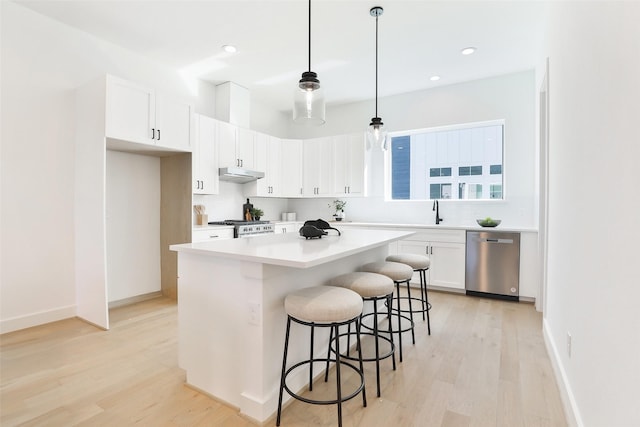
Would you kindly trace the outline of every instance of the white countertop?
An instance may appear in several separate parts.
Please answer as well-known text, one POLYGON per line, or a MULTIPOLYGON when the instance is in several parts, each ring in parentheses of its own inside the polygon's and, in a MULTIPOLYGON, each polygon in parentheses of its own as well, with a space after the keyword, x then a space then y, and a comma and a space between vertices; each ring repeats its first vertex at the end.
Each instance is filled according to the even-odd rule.
POLYGON ((339 237, 334 230, 328 230, 329 234, 319 239, 305 239, 297 233, 273 234, 227 240, 200 242, 185 244, 171 245, 170 250, 208 256, 228 258, 254 262, 300 268, 308 268, 345 257, 365 250, 387 244, 407 237, 415 233, 401 230, 376 230, 344 229, 339 237))
POLYGON ((365 222, 335 221, 329 221, 332 227, 339 228, 341 225, 346 226, 376 228, 380 227, 381 228, 416 229, 435 230, 441 229, 448 230, 462 230, 508 232, 537 232, 537 229, 530 227, 509 226, 501 223, 498 227, 481 227, 476 223, 467 225, 421 224, 391 223, 365 222))

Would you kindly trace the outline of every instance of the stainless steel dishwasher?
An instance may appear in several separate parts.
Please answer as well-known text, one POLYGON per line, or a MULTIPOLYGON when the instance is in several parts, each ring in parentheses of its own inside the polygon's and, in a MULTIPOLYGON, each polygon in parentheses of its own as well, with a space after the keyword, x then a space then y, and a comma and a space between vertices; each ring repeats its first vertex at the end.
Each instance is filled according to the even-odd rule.
POLYGON ((519 301, 519 295, 520 233, 489 231, 467 231, 466 238, 465 286, 467 295, 484 296, 519 301))

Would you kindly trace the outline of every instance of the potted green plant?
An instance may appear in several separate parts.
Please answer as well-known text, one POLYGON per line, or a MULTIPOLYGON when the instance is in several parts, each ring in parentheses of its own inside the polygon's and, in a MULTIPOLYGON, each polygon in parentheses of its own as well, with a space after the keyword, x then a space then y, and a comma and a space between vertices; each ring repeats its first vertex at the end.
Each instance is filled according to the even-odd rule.
POLYGON ((264 212, 261 209, 257 208, 252 208, 250 212, 253 219, 254 220, 260 220, 261 216, 263 216, 264 212))
POLYGON ((327 205, 331 208, 332 206, 335 212, 333 216, 336 221, 342 221, 345 217, 344 208, 347 203, 348 202, 344 201, 338 199, 327 205))

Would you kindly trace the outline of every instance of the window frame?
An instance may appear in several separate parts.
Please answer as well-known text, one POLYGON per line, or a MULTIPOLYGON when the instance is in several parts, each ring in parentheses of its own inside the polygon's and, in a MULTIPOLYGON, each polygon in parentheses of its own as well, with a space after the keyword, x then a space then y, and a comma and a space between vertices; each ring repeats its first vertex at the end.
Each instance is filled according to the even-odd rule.
MULTIPOLYGON (((445 199, 449 202, 466 202, 499 203, 507 201, 507 179, 505 171, 509 168, 505 164, 506 152, 507 150, 505 137, 507 133, 506 119, 495 119, 484 121, 472 122, 450 125, 429 127, 403 131, 394 131, 388 133, 390 149, 384 152, 384 202, 432 202, 431 193, 429 183, 427 186, 429 197, 428 199, 394 199, 392 196, 392 169, 391 158, 392 154, 391 141, 393 137, 410 136, 435 132, 470 129, 479 127, 502 126, 501 180, 502 198, 490 198, 472 199, 445 199)), ((494 163, 486 167, 490 177, 494 177, 498 174, 491 174, 491 166, 496 164, 494 163)), ((497 183, 493 182, 487 182, 487 188, 489 188, 497 183)), ((428 176, 430 174, 430 168, 426 168, 428 176)), ((469 165, 470 167, 477 166, 477 164, 469 165)), ((452 192, 454 186, 452 181, 452 192)))

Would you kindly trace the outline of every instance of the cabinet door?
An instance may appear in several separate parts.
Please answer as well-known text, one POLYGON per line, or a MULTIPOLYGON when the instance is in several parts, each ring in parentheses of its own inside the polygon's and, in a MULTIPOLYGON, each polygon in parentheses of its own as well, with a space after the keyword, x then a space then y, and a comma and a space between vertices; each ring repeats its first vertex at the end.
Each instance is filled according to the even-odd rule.
POLYGON ((333 193, 337 196, 343 196, 348 194, 349 179, 347 175, 349 170, 349 158, 350 152, 348 138, 346 135, 340 135, 332 138, 334 161, 333 159, 335 173, 334 174, 334 188, 333 193))
POLYGON ((334 171, 333 164, 333 147, 331 142, 331 138, 317 138, 308 140, 304 142, 303 153, 304 160, 303 169, 303 195, 309 197, 326 197, 333 194, 333 175, 334 171))
POLYGON ((226 122, 216 121, 217 135, 217 144, 219 164, 220 167, 239 167, 239 162, 236 153, 236 127, 226 122))
MULTIPOLYGON (((429 246, 428 242, 415 241, 405 240, 401 240, 397 242, 397 253, 408 253, 422 255, 428 255, 429 246)), ((420 278, 418 273, 414 272, 411 282, 415 284, 420 284, 420 278)), ((433 266, 433 260, 430 265, 433 266)))
POLYGON ((195 135, 192 156, 193 190, 193 194, 218 194, 219 188, 219 184, 217 162, 215 148, 216 124, 215 120, 205 116, 195 115, 195 135))
POLYGON ((255 161, 254 161, 256 170, 265 172, 265 177, 257 180, 255 196, 263 196, 265 197, 270 196, 270 189, 271 185, 270 180, 269 165, 268 167, 269 159, 269 136, 261 133, 256 133, 255 136, 254 147, 255 161))
POLYGON ((236 151, 240 164, 238 166, 249 169, 255 169, 255 132, 251 130, 242 128, 238 128, 237 132, 236 151))
POLYGON ((190 151, 192 138, 192 115, 193 113, 191 104, 180 102, 157 94, 156 98, 155 115, 155 135, 156 145, 183 151, 190 151))
POLYGON ((111 138, 145 144, 155 144, 153 137, 155 133, 155 95, 151 89, 108 75, 107 82, 106 105, 106 136, 111 138))
POLYGON ((268 195, 272 197, 280 197, 282 193, 281 174, 280 175, 281 167, 281 139, 274 137, 268 137, 267 156, 267 160, 265 172, 265 178, 267 179, 268 195))
POLYGON ((302 140, 292 140, 284 139, 280 141, 281 149, 280 169, 281 189, 280 193, 281 197, 301 197, 303 190, 303 179, 302 175, 303 157, 302 140))
POLYGON ((334 174, 333 191, 336 196, 361 196, 365 195, 364 186, 365 179, 364 174, 365 153, 364 150, 364 136, 361 134, 352 134, 350 135, 340 135, 332 138, 333 152, 333 162, 334 174))
POLYGON ((348 194, 354 196, 365 196, 365 138, 363 134, 356 134, 348 135, 346 147, 348 160, 345 175, 348 194))
POLYGON ((465 244, 459 243, 435 242, 430 242, 429 251, 429 255, 431 262, 429 278, 429 285, 459 289, 465 289, 465 244))

